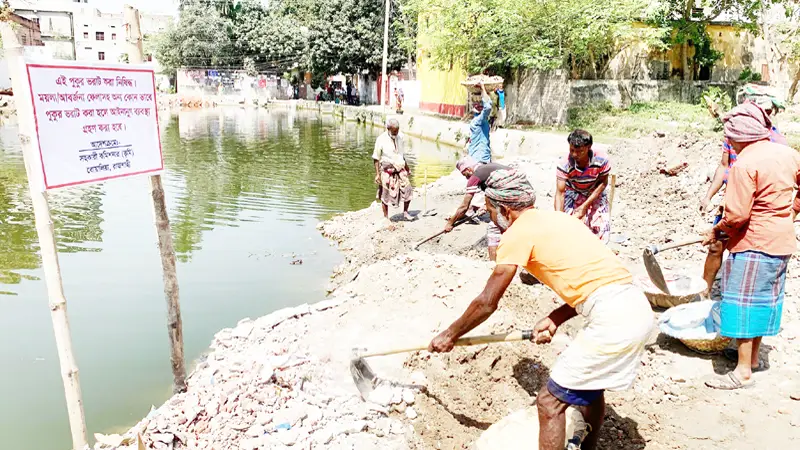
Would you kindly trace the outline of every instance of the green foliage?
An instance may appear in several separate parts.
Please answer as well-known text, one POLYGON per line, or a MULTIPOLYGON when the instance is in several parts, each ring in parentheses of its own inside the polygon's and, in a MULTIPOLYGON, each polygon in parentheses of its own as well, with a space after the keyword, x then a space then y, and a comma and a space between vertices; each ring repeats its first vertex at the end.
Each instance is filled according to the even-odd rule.
POLYGON ((236 59, 233 42, 230 33, 231 21, 220 15, 216 8, 205 8, 202 4, 194 2, 183 3, 180 19, 176 25, 170 27, 163 33, 155 37, 154 47, 156 56, 166 74, 174 75, 177 68, 184 66, 197 66, 212 67, 235 63, 236 59))
POLYGON ((618 108, 606 102, 584 104, 583 106, 570 108, 568 112, 568 122, 564 131, 580 128, 590 131, 595 137, 602 136, 609 136, 627 138, 635 138, 650 134, 655 131, 668 132, 689 132, 713 135, 717 121, 710 116, 704 106, 673 102, 660 102, 634 103, 626 108, 618 108))
MULTIPOLYGON (((325 74, 346 73, 358 73, 364 70, 374 73, 381 69, 383 36, 384 2, 371 0, 278 0, 267 3, 256 0, 182 0, 180 4, 180 22, 175 29, 168 30, 159 40, 157 58, 172 71, 179 66, 210 66, 221 65, 237 67, 247 64, 248 70, 310 71, 319 76, 314 82, 319 85, 325 74)), ((397 28, 411 34, 415 25, 398 11, 394 11, 391 19, 395 26, 391 29, 389 47, 389 69, 398 69, 409 56, 399 45, 397 28)))
MULTIPOLYGON (((591 128, 593 124, 603 117, 612 114, 614 110, 613 106, 609 101, 585 104, 581 106, 571 107, 568 110, 568 127, 574 129, 576 128, 587 129, 591 128)), ((637 106, 637 111, 641 109, 637 106)))
POLYGON ((253 58, 249 57, 243 57, 243 68, 248 76, 255 76, 259 74, 254 61, 253 58))
POLYGON ((761 81, 762 78, 761 73, 753 71, 750 67, 745 67, 747 68, 743 69, 738 78, 739 81, 749 82, 756 81, 761 81))
POLYGON ((649 40, 651 31, 645 28, 637 28, 632 25, 646 5, 646 1, 630 0, 407 0, 404 11, 406 15, 420 14, 420 37, 426 40, 421 44, 430 55, 434 64, 440 67, 448 67, 455 61, 463 62, 469 72, 487 72, 502 73, 518 68, 550 69, 562 67, 568 64, 579 70, 586 67, 591 72, 603 72, 608 61, 620 48, 637 39, 649 40))
POLYGON ((662 30, 662 40, 665 47, 689 43, 694 46, 695 54, 691 63, 691 75, 696 76, 700 69, 712 67, 723 55, 711 47, 711 41, 706 30, 707 24, 724 14, 737 27, 759 35, 764 30, 760 23, 762 13, 771 6, 782 5, 787 8, 787 16, 796 9, 797 0, 660 0, 653 3, 647 14, 647 22, 662 30))
POLYGON ((724 113, 732 109, 734 104, 732 99, 728 92, 716 86, 709 86, 703 93, 701 101, 701 104, 706 107, 713 107, 714 105, 718 106, 721 113, 724 113))

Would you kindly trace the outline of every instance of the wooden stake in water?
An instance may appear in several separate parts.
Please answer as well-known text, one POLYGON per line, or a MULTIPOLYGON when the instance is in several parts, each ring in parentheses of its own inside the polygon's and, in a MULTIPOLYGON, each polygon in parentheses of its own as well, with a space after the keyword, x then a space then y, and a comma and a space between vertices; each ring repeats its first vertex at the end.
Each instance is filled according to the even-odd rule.
POLYGON ((424 171, 424 201, 423 214, 427 212, 427 179, 428 181, 427 174, 427 166, 424 171))
POLYGON ((38 138, 35 130, 29 84, 24 74, 23 50, 16 35, 8 22, 0 22, 0 31, 6 58, 8 62, 19 120, 19 133, 32 203, 48 297, 65 395, 73 449, 82 450, 87 446, 87 433, 78 370, 73 351, 65 297, 59 263, 53 222, 50 213, 47 193, 39 182, 39 174, 31 165, 38 161, 38 138))
MULTIPOLYGON (((165 199, 161 175, 150 176, 151 191, 163 274, 165 296, 167 301, 167 321, 171 353, 171 366, 173 374, 173 393, 186 392, 186 373, 185 369, 181 314, 180 311, 179 292, 176 269, 176 259, 165 199)), ((130 64, 141 64, 143 60, 142 39, 138 10, 126 4, 123 11, 125 26, 127 33, 126 45, 130 64)))

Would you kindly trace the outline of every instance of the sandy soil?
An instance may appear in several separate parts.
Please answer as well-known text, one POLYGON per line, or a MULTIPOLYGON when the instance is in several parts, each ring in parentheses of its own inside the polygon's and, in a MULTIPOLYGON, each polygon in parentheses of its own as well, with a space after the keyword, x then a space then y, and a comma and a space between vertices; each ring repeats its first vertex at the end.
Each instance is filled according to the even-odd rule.
MULTIPOLYGON (((330 449, 468 449, 484 430, 512 412, 532 404, 558 354, 581 325, 579 317, 563 326, 552 345, 538 346, 528 342, 462 348, 440 356, 422 351, 368 359, 374 371, 392 386, 387 398, 364 403, 354 385, 348 368, 353 348, 425 347, 431 338, 457 318, 483 287, 492 267, 485 253, 485 225, 467 224, 412 251, 414 243, 439 231, 461 200, 466 181, 456 173, 417 191, 412 208, 417 220, 402 222, 398 210, 392 230, 387 229, 377 205, 320 223, 320 232, 337 242, 346 259, 332 276, 328 302, 279 311, 219 332, 207 357, 189 378, 189 392, 174 397, 129 431, 129 437, 141 432, 148 448, 235 449, 325 448, 330 449), (428 208, 420 212, 425 195, 428 208)), ((694 354, 677 341, 655 332, 651 337, 636 385, 629 391, 607 394, 609 405, 601 442, 602 449, 717 449, 792 448, 800 442, 800 405, 788 396, 800 387, 800 323, 795 302, 798 285, 796 260, 791 261, 781 335, 766 339, 762 355, 771 369, 756 376, 757 386, 737 392, 714 391, 703 386, 703 378, 733 368, 723 357, 694 354)), ((635 274, 643 276, 642 247, 692 237, 710 226, 711 214, 701 215, 696 208, 719 156, 719 143, 678 135, 615 144, 609 147, 617 176, 612 246, 635 274), (689 167, 673 177, 659 171, 686 162, 689 167)), ((561 303, 554 293, 541 285, 525 285, 517 277, 501 302, 499 310, 473 333, 477 334, 526 329, 561 303)), ((552 208, 555 162, 563 149, 556 148, 510 161, 526 172, 537 190, 537 207, 552 208)), ((700 245, 659 254, 662 268, 700 275, 705 254, 700 245)))
MULTIPOLYGON (((800 405, 787 396, 800 380, 797 339, 800 330, 795 303, 797 260, 791 262, 782 334, 765 340, 767 347, 761 352, 772 368, 758 375, 756 388, 738 392, 721 392, 706 388, 702 381, 705 376, 730 370, 733 365, 720 356, 705 356, 692 352, 676 340, 654 333, 636 385, 631 391, 608 394, 609 409, 602 437, 602 449, 625 449, 782 448, 800 442, 800 405)), ((702 140, 687 134, 615 144, 609 148, 617 176, 613 215, 614 248, 636 276, 646 277, 641 261, 641 250, 648 244, 661 244, 693 237, 709 228, 713 213, 700 214, 698 201, 705 193, 719 157, 719 141, 702 140), (673 177, 659 171, 686 162, 689 167, 673 177)), ((421 396, 416 406, 421 419, 414 422, 413 448, 468 448, 483 430, 506 415, 533 402, 559 350, 556 346, 538 347, 529 343, 455 350, 449 355, 412 354, 405 362, 407 370, 421 370, 429 380, 427 395, 421 396)), ((415 241, 436 231, 463 196, 463 178, 454 175, 429 186, 427 203, 437 216, 420 216, 416 222, 400 222, 396 231, 367 229, 362 224, 375 222, 377 208, 338 217, 322 226, 323 232, 340 242, 348 257, 338 277, 348 277, 366 261, 385 259, 404 252, 415 241)), ((554 294, 545 287, 514 284, 503 299, 501 309, 507 317, 496 330, 525 329, 559 304, 554 294)), ((425 252, 485 259, 482 225, 468 225, 419 249, 425 252)), ((554 154, 542 158, 517 161, 537 188, 537 207, 551 209, 554 180, 554 154)), ((698 245, 659 254, 663 269, 701 276, 705 250, 698 245)), ((435 300, 437 290, 457 282, 445 279, 430 287, 425 298, 435 300)), ((457 306, 435 331, 445 327, 463 311, 457 306)), ((409 321, 420 312, 413 304, 408 307, 409 321)), ((568 335, 580 324, 577 318, 563 332, 568 335)), ((403 303, 402 289, 395 300, 403 303)), ((479 289, 463 295, 477 295, 479 289)), ((484 280, 488 271, 477 276, 484 280)))

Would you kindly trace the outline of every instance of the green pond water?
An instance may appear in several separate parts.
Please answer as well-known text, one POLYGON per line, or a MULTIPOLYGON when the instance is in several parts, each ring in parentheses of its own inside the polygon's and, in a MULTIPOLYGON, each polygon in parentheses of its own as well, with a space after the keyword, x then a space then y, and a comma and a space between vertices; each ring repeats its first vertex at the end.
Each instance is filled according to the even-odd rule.
MULTIPOLYGON (((162 119, 162 137, 166 169, 164 180, 177 257, 187 363, 202 355, 216 331, 234 325, 244 317, 257 317, 283 307, 322 300, 331 269, 341 260, 338 252, 314 229, 317 223, 333 214, 367 207, 375 199, 374 170, 370 156, 380 129, 339 122, 331 117, 305 111, 225 109, 185 112, 162 119), (303 265, 290 265, 293 253, 304 260, 303 265)), ((125 430, 170 396, 171 384, 165 302, 147 177, 141 177, 52 192, 51 200, 74 348, 79 370, 89 434, 125 430)), ((0 449, 69 449, 70 445, 66 408, 34 225, 16 126, 0 126, 0 362, 0 449)), ((453 149, 409 138, 409 160, 414 174, 427 171, 429 181, 450 172, 456 157, 453 149)))

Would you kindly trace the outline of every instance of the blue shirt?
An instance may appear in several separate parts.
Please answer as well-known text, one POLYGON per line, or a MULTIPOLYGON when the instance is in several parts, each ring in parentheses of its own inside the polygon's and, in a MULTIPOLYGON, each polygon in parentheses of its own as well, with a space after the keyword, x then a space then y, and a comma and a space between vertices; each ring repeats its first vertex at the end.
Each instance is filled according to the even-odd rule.
POLYGON ((483 110, 473 118, 470 124, 470 141, 468 147, 468 154, 477 161, 483 163, 489 163, 491 160, 491 154, 489 138, 489 134, 490 126, 488 120, 492 107, 491 101, 483 98, 482 102, 483 106, 483 110))
POLYGON ((500 110, 505 109, 505 97, 504 90, 501 89, 497 91, 498 98, 499 108, 500 110))

